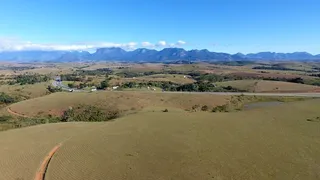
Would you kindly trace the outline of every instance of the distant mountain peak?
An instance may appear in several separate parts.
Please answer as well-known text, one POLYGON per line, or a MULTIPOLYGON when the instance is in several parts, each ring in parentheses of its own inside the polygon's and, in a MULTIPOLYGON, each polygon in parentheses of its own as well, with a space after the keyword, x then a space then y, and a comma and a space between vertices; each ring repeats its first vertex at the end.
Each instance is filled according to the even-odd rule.
POLYGON ((211 52, 206 49, 193 49, 188 51, 182 48, 165 48, 159 51, 152 49, 141 48, 131 51, 126 51, 119 47, 107 47, 98 49, 92 54, 86 51, 35 51, 37 50, 20 51, 0 52, 0 60, 19 61, 53 61, 55 60, 61 62, 67 61, 90 60, 94 60, 98 61, 100 60, 131 61, 160 62, 166 62, 170 61, 175 62, 198 61, 229 61, 236 60, 234 61, 247 60, 320 60, 320 55, 313 55, 307 52, 280 53, 264 51, 264 52, 244 54, 242 53, 233 54, 233 55, 226 53, 211 52))

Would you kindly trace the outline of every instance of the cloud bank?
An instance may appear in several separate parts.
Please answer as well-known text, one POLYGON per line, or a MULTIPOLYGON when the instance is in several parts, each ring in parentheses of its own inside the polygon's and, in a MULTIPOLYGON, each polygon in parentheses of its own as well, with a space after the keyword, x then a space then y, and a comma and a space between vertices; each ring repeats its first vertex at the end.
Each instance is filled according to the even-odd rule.
POLYGON ((96 50, 97 48, 110 47, 119 47, 128 50, 133 50, 141 47, 148 48, 158 48, 175 47, 179 47, 184 45, 187 43, 184 41, 180 40, 175 43, 170 44, 165 41, 162 40, 155 43, 147 42, 147 41, 139 43, 137 42, 120 43, 106 42, 83 43, 65 44, 47 44, 35 43, 28 41, 21 41, 17 39, 11 38, 0 38, 0 52, 3 51, 11 51, 34 50, 43 50, 47 51, 56 50, 68 51, 77 50, 87 50, 85 51, 96 50))

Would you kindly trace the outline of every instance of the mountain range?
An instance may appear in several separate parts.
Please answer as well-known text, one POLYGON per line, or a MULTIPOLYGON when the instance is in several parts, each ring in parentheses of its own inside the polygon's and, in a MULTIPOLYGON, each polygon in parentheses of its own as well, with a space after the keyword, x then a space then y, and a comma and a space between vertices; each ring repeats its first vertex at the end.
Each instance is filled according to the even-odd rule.
POLYGON ((244 60, 302 60, 320 60, 320 55, 315 55, 305 52, 284 53, 266 52, 243 54, 242 53, 232 54, 215 52, 211 52, 206 49, 200 50, 187 50, 180 48, 166 48, 159 51, 152 49, 141 48, 131 51, 126 51, 117 47, 113 47, 109 48, 99 48, 93 54, 86 51, 41 51, 37 50, 21 51, 14 51, 0 52, 0 60, 5 61, 27 62, 38 61, 44 62, 48 61, 55 62, 64 62, 87 61, 106 61, 151 62, 170 62, 181 61, 185 62, 196 61, 230 61, 237 60, 235 61, 244 60))

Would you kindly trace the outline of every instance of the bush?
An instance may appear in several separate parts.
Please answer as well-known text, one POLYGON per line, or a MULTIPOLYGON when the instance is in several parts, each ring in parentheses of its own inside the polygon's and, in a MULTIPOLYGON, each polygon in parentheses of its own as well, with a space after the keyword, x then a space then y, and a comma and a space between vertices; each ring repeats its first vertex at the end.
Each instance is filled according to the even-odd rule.
POLYGON ((88 122, 86 121, 93 122, 98 122, 111 120, 116 118, 120 116, 120 112, 119 110, 115 108, 111 108, 107 110, 104 110, 94 106, 88 105, 84 105, 74 109, 69 108, 71 109, 66 110, 61 118, 61 121, 65 122, 76 121, 81 121, 88 122))
POLYGON ((6 103, 4 104, 14 103, 15 101, 16 100, 12 97, 8 95, 3 92, 1 92, 0 95, 0 103, 6 103))
POLYGON ((54 87, 50 85, 47 87, 47 90, 51 93, 60 92, 63 90, 59 87, 54 87))
POLYGON ((13 118, 10 116, 0 116, 0 123, 7 122, 13 118))
POLYGON ((212 109, 212 112, 228 112, 228 105, 224 104, 226 105, 217 106, 212 109))
POLYGON ((208 107, 209 106, 205 105, 201 107, 201 110, 204 111, 208 111, 208 107))
POLYGON ((74 88, 75 86, 75 84, 73 83, 68 83, 68 87, 70 88, 74 88))
POLYGON ((168 112, 168 109, 164 109, 166 110, 163 110, 163 112, 168 112))

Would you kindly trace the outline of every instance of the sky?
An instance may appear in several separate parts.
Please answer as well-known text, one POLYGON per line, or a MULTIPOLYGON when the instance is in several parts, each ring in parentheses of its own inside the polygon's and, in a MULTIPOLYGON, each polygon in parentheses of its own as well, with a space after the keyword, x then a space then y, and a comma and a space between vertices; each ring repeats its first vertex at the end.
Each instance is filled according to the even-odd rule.
POLYGON ((0 0, 0 51, 25 50, 35 49, 48 50, 92 50, 102 47, 121 47, 128 50, 144 47, 158 49, 169 47, 179 47, 187 49, 206 49, 217 52, 236 53, 252 53, 265 51, 284 52, 306 51, 315 54, 320 54, 320 0, 143 0, 18 0, 0 0))

